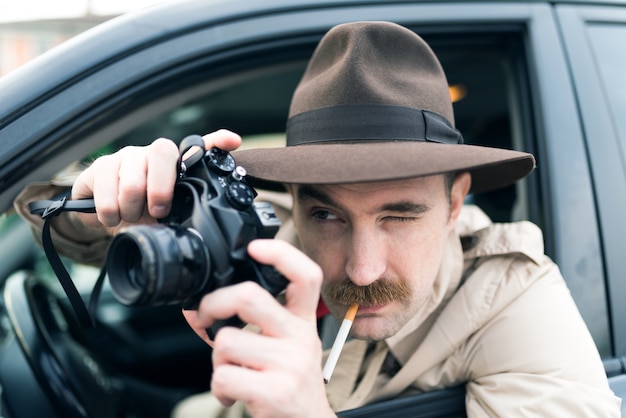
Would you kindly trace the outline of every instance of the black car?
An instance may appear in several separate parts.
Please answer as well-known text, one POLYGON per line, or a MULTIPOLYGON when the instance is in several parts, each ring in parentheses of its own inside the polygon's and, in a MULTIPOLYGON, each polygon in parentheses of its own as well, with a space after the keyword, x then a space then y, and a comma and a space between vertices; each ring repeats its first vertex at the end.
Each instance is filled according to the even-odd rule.
MULTIPOLYGON (((179 140, 192 133, 204 133, 225 127, 242 134, 245 147, 281 143, 290 97, 318 40, 332 25, 355 20, 390 20, 408 27, 423 36, 437 53, 448 76, 457 125, 467 142, 531 151, 537 158, 538 168, 520 184, 495 192, 469 197, 496 221, 530 219, 544 230, 546 251, 559 265, 602 356, 610 383, 617 396, 626 397, 626 264, 623 240, 626 235, 626 83, 626 1, 481 1, 253 0, 221 1, 193 0, 167 3, 113 19, 70 40, 0 80, 0 282, 3 288, 0 357, 1 415, 5 417, 167 417, 173 405, 183 397, 209 389, 211 368, 209 349, 186 325, 177 306, 130 308, 119 304, 106 285, 98 303, 96 328, 80 327, 46 258, 27 225, 12 210, 13 199, 28 184, 63 175, 68 167, 130 144, 146 144, 161 136, 179 140)), ((462 386, 342 412, 347 417, 402 416, 464 416, 464 391, 462 386)), ((79 291, 89 294, 99 269, 63 259, 79 291)))

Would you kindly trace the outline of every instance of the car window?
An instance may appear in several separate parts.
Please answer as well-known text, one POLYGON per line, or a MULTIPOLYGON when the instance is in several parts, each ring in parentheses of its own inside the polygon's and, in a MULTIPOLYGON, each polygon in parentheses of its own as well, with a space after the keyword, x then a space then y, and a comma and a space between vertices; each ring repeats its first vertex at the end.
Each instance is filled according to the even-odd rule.
MULTIPOLYGON (((523 124, 523 113, 529 111, 523 97, 525 75, 522 71, 523 51, 521 41, 516 33, 502 33, 497 36, 493 34, 478 34, 472 37, 429 40, 440 59, 448 78, 455 113, 456 125, 463 135, 465 143, 520 150, 531 151, 530 127, 523 124)), ((528 199, 528 187, 525 180, 495 191, 470 196, 468 201, 478 205, 487 213, 494 222, 505 222, 532 218, 531 205, 528 199)), ((537 223, 540 217, 534 217, 537 223)))
POLYGON ((624 70, 626 66, 626 54, 624 54, 624 46, 626 42, 626 28, 622 25, 606 23, 590 23, 588 27, 588 33, 596 59, 596 64, 598 68, 606 97, 608 101, 612 119, 620 141, 623 158, 626 157, 626 118, 623 117, 626 113, 626 78, 624 78, 624 70))
POLYGON ((182 103, 159 114, 114 140, 110 148, 118 148, 125 145, 142 144, 162 136, 170 138, 177 141, 188 135, 196 133, 203 134, 222 128, 233 130, 245 138, 268 134, 283 133, 291 95, 304 69, 306 60, 291 62, 260 68, 250 71, 242 70, 238 76, 229 81, 201 83, 188 88, 188 99, 182 103))
MULTIPOLYGON (((89 162, 99 155, 112 152, 126 145, 144 145, 159 137, 169 137, 177 142, 189 134, 210 132, 222 128, 228 128, 242 135, 245 147, 284 145, 284 132, 291 96, 305 68, 307 60, 317 40, 313 39, 295 55, 277 54, 273 61, 270 54, 266 54, 264 63, 250 62, 229 62, 229 72, 213 68, 209 75, 194 75, 190 84, 181 84, 175 89, 164 87, 160 96, 153 91, 144 95, 155 97, 150 101, 143 99, 145 109, 135 109, 139 122, 111 138, 108 144, 85 157, 83 162, 89 162)), ((523 123, 529 110, 524 98, 525 84, 523 43, 519 32, 493 33, 488 32, 440 34, 413 28, 426 39, 439 57, 447 76, 454 108, 456 126, 463 134, 466 143, 531 151, 531 127, 523 123)), ((527 179, 500 190, 470 196, 467 202, 479 205, 495 222, 529 219, 541 225, 542 217, 532 210, 540 206, 538 193, 530 197, 527 179)))
MULTIPOLYGON (((222 128, 228 128, 243 135, 245 147, 284 144, 284 131, 291 95, 301 76, 317 39, 311 37, 296 53, 265 53, 262 62, 244 58, 228 61, 226 70, 213 63, 209 71, 203 68, 175 80, 175 86, 164 82, 138 94, 133 100, 141 105, 132 109, 133 115, 121 114, 122 124, 113 119, 98 135, 110 138, 106 145, 84 157, 86 163, 101 154, 113 152, 126 145, 144 145, 159 137, 167 137, 177 141, 190 134, 210 132, 222 128), (118 128, 110 128, 117 123, 124 128, 118 134, 118 128)), ((529 110, 525 80, 524 51, 521 32, 450 33, 443 30, 434 31, 417 27, 413 29, 424 37, 438 56, 447 75, 454 107, 456 127, 462 132, 466 143, 532 151, 532 127, 527 124, 529 110)), ((542 218, 533 212, 533 208, 541 207, 539 193, 531 194, 528 179, 497 191, 470 196, 467 202, 479 205, 496 222, 529 219, 541 225, 542 218)), ((92 281, 97 272, 84 270, 67 260, 67 265, 92 281)))
MULTIPOLYGON (((192 133, 205 133, 221 128, 228 128, 242 135, 244 139, 244 147, 278 145, 284 144, 284 130, 291 95, 306 65, 306 58, 275 64, 250 71, 242 70, 240 75, 225 82, 209 82, 190 87, 189 99, 156 115, 115 139, 98 153, 109 152, 125 145, 143 144, 162 136, 177 140, 192 133)), ((472 37, 462 36, 436 36, 425 34, 440 59, 447 74, 455 110, 456 126, 464 135, 466 143, 527 150, 521 125, 518 62, 521 52, 519 39, 513 36, 476 35, 472 37)), ((520 183, 499 191, 471 197, 470 202, 478 204, 496 221, 529 219, 528 203, 524 184, 520 183)))

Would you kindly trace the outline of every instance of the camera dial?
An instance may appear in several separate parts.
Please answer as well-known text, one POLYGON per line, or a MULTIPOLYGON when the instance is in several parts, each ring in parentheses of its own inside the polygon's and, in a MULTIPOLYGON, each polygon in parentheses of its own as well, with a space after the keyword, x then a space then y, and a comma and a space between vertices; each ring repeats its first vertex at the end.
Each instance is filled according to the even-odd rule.
POLYGON ((241 182, 229 184, 226 190, 226 198, 231 205, 236 208, 240 210, 244 210, 252 206, 254 198, 254 193, 250 186, 241 182))
POLYGON ((220 175, 227 175, 234 171, 236 167, 235 161, 231 154, 226 151, 219 149, 215 147, 206 152, 207 163, 210 168, 220 175))

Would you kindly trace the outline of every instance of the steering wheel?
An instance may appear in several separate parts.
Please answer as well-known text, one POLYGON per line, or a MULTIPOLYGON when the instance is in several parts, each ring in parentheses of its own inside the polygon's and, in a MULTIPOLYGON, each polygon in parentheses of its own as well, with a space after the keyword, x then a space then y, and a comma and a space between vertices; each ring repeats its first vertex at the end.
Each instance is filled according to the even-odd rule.
POLYGON ((66 299, 62 297, 43 281, 24 271, 13 275, 6 283, 3 294, 9 329, 5 342, 0 351, 0 384, 2 391, 1 415, 13 418, 25 418, 40 416, 65 418, 84 417, 104 418, 117 417, 168 417, 172 406, 180 399, 190 394, 183 391, 174 391, 152 384, 114 370, 100 356, 108 350, 105 346, 95 350, 87 342, 88 333, 99 333, 100 338, 106 330, 105 324, 98 324, 96 328, 87 330, 79 325, 66 299))
POLYGON ((71 336, 70 328, 74 325, 68 320, 66 308, 50 288, 34 277, 23 272, 13 276, 7 281, 4 291, 4 303, 12 332, 0 353, 0 378, 4 411, 8 416, 16 418, 36 416, 63 417, 101 417, 124 416, 123 410, 127 407, 119 393, 114 376, 109 375, 90 352, 71 336))

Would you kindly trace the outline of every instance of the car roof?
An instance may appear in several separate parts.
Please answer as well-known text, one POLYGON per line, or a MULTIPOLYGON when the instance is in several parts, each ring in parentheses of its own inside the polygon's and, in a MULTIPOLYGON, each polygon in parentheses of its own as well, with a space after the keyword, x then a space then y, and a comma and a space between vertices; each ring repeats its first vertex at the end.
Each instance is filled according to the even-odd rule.
MULTIPOLYGON (((172 2, 166 2, 114 18, 80 34, 36 58, 19 70, 0 78, 0 91, 2 95, 0 102, 0 129, 21 111, 28 107, 30 103, 41 98, 41 91, 47 91, 49 86, 58 86, 85 75, 91 70, 148 45, 164 39, 183 35, 187 32, 252 16, 256 17, 291 11, 302 11, 357 6, 387 5, 409 3, 450 3, 445 0, 426 1, 416 0, 300 0, 296 2, 285 0, 184 0, 172 2), (38 72, 46 76, 37 76, 38 72)), ((568 0, 564 1, 549 1, 552 3, 626 4, 626 0, 591 1, 587 0, 568 0)), ((469 3, 473 0, 457 0, 458 3, 469 3)), ((548 3, 544 0, 534 0, 533 3, 548 3)))

